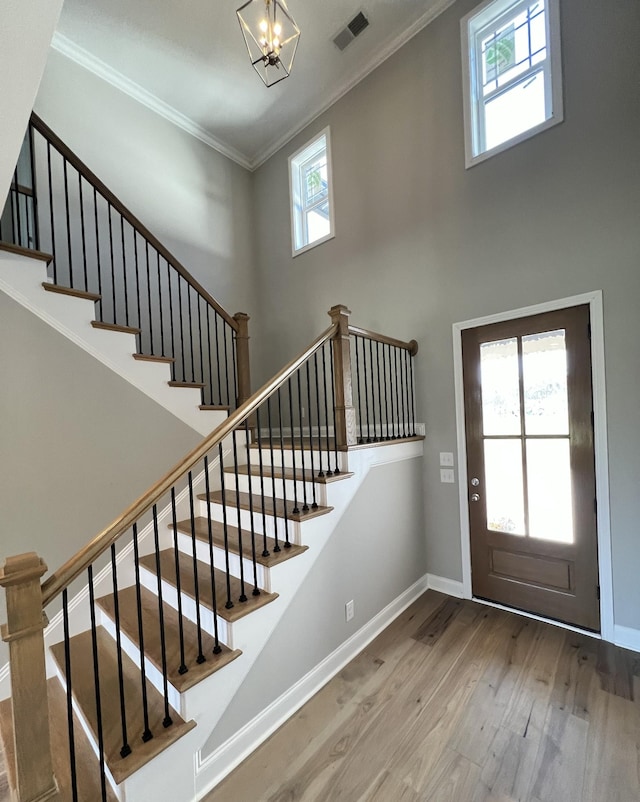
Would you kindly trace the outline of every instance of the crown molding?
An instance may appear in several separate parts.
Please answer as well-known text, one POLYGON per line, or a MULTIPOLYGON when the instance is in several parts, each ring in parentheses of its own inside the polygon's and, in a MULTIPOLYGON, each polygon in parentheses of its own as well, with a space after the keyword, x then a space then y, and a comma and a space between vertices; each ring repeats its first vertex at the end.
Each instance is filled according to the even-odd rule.
POLYGON ((252 169, 250 161, 239 151, 225 144, 213 136, 209 131, 106 63, 59 32, 55 32, 51 44, 54 49, 151 110, 218 152, 247 169, 252 169))
POLYGON ((356 73, 343 83, 323 102, 321 106, 260 153, 249 163, 252 171, 256 170, 278 151, 352 89, 437 17, 457 0, 437 0, 422 16, 379 51, 356 73))
POLYGON ((374 55, 361 69, 338 86, 317 108, 284 134, 250 159, 241 152, 217 139, 209 131, 109 65, 59 32, 55 33, 51 44, 54 49, 167 120, 249 171, 255 171, 278 151, 352 89, 456 1, 454 0, 438 0, 410 26, 374 55))

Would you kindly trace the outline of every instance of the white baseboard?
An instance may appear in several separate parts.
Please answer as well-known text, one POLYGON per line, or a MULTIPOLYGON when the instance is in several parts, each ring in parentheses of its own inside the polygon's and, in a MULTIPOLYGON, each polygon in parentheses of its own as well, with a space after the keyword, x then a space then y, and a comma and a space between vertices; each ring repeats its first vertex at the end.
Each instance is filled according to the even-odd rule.
POLYGON ((464 598, 463 587, 463 582, 431 574, 427 574, 428 588, 455 597, 460 598, 464 598))
POLYGON ((395 599, 321 662, 211 754, 203 759, 199 752, 196 756, 196 799, 201 799, 218 784, 234 769, 355 657, 384 629, 429 587, 429 576, 425 575, 395 599))
POLYGON ((617 646, 637 652, 640 652, 640 630, 620 625, 614 625, 614 642, 617 646))

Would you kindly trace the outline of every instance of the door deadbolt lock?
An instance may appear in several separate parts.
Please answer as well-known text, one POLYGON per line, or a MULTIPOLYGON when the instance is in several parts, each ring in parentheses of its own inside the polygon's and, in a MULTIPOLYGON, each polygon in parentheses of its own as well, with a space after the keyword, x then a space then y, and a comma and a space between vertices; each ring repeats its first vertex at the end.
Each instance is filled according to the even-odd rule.
POLYGON ((475 493, 474 492, 471 496, 471 501, 474 502, 478 502, 480 498, 479 494, 475 493))
POLYGON ((474 488, 475 487, 479 486, 480 482, 478 478, 475 477, 471 479, 471 484, 474 488))

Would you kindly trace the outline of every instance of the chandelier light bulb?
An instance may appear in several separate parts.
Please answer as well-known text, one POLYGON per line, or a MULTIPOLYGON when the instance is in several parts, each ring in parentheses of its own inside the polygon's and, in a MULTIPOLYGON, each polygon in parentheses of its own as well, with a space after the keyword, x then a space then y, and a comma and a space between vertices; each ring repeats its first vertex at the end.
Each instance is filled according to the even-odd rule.
POLYGON ((299 40, 300 31, 289 11, 285 0, 249 0, 236 11, 252 66, 260 76, 266 86, 271 86, 289 76, 299 40))

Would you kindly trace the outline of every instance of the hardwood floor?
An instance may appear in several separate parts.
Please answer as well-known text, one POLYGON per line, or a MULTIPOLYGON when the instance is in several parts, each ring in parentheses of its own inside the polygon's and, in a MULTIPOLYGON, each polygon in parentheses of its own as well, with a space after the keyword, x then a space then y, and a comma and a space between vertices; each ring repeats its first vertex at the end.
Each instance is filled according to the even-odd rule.
POLYGON ((428 591, 207 797, 205 802, 338 802, 638 802, 640 798, 640 655, 586 637, 502 611, 428 591))
MULTIPOLYGON (((506 612, 428 591, 207 797, 204 802, 516 802, 638 802, 640 798, 640 655, 506 612)), ((4 799, 3 757, 0 753, 0 800, 4 799)))

